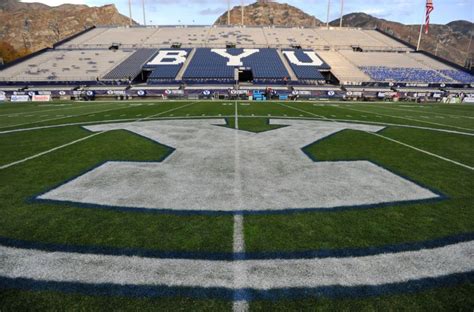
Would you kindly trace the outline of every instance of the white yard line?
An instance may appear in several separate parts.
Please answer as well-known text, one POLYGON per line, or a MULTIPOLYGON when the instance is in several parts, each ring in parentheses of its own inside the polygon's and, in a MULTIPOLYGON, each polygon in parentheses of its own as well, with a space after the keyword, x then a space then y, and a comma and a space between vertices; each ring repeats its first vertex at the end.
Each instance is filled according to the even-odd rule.
POLYGON ((451 125, 442 124, 433 122, 426 121, 417 119, 390 115, 376 112, 372 112, 368 111, 355 109, 346 107, 341 107, 339 108, 344 109, 362 113, 366 113, 388 117, 413 121, 423 123, 432 124, 434 125, 457 129, 470 131, 474 131, 474 129, 468 128, 459 127, 451 125))
MULTIPOLYGON (((234 187, 234 193, 239 202, 240 207, 242 210, 242 181, 240 163, 240 139, 239 135, 238 104, 236 100, 235 105, 235 147, 234 172, 235 176, 234 187)), ((233 244, 233 252, 241 254, 245 252, 244 223, 243 215, 235 214, 234 217, 233 244)), ((240 262, 235 264, 234 269, 234 285, 240 285, 246 282, 247 278, 245 263, 240 262)), ((233 300, 233 312, 245 312, 249 310, 249 303, 244 300, 233 300)))
MULTIPOLYGON (((315 118, 308 117, 286 116, 288 115, 280 116, 271 116, 272 119, 287 119, 318 120, 322 120, 338 122, 343 122, 381 125, 424 130, 470 136, 474 136, 474 133, 471 133, 453 130, 426 127, 392 123, 381 122, 352 119, 343 119, 329 118, 305 111, 308 114, 315 116, 315 118)), ((54 128, 58 128, 71 126, 75 126, 108 123, 132 122, 137 119, 129 118, 121 119, 103 120, 84 122, 70 123, 36 127, 16 129, 3 131, 0 131, 0 135, 5 134, 20 132, 33 131, 54 128)), ((191 116, 188 114, 185 116, 176 116, 153 118, 147 116, 147 120, 162 120, 185 119, 195 119, 202 118, 202 116, 191 116)), ((268 116, 258 115, 251 114, 251 116, 245 115, 239 115, 238 118, 268 118, 268 116)), ((222 115, 221 118, 234 118, 236 115, 222 115)))
MULTIPOLYGON (((386 137, 377 133, 365 131, 362 131, 385 139, 402 145, 426 154, 437 158, 451 163, 471 170, 474 170, 474 168, 456 161, 452 160, 436 154, 423 150, 418 148, 399 141, 386 137)), ((292 108, 296 110, 302 111, 308 114, 317 115, 306 111, 288 106, 286 107, 292 108)), ((331 121, 335 121, 336 120, 330 119, 331 121)), ((282 105, 284 104, 279 104, 282 105)))
POLYGON ((278 104, 285 107, 298 111, 308 114, 313 115, 311 116, 320 117, 318 118, 332 120, 324 116, 313 113, 297 108, 284 104, 276 102, 278 104))
POLYGON ((0 165, 0 170, 3 170, 11 167, 25 162, 42 156, 58 150, 72 145, 96 136, 105 132, 104 130, 103 132, 99 132, 68 143, 48 150, 29 157, 1 166, 0 165))
POLYGON ((41 120, 36 121, 27 123, 18 124, 1 127, 0 128, 0 129, 9 128, 26 125, 36 124, 38 123, 51 121, 69 118, 85 116, 85 115, 102 113, 105 112, 117 110, 122 109, 131 108, 129 107, 117 107, 119 108, 114 108, 100 111, 83 113, 83 114, 74 115, 70 115, 59 117, 41 120))
POLYGON ((445 161, 462 167, 470 170, 474 170, 474 167, 469 166, 465 164, 458 162, 442 156, 429 152, 419 148, 413 146, 394 139, 381 135, 377 133, 369 133, 371 134, 389 141, 399 144, 417 151, 431 156, 445 161))
POLYGON ((389 109, 394 110, 411 112, 418 113, 423 113, 432 114, 455 117, 465 118, 470 119, 474 119, 474 116, 466 116, 450 114, 445 113, 433 112, 428 111, 425 109, 421 111, 418 111, 410 109, 397 108, 389 106, 375 106, 375 105, 372 107, 380 107, 384 109, 389 109))
MULTIPOLYGON (((3 170, 11 167, 25 162, 45 155, 53 152, 58 150, 86 140, 100 134, 108 132, 109 131, 101 131, 74 141, 65 144, 48 150, 17 161, 1 166, 0 165, 0 170, 3 170)), ((136 120, 134 121, 137 122, 142 121, 152 117, 161 115, 166 113, 172 111, 192 105, 196 103, 197 102, 193 102, 193 103, 185 105, 172 109, 156 114, 136 120)))
MULTIPOLYGON (((0 115, 0 117, 9 116, 18 116, 28 114, 32 114, 48 112, 57 111, 62 111, 68 109, 75 109, 87 107, 94 107, 108 105, 117 105, 113 103, 107 103, 109 104, 104 103, 102 104, 91 104, 79 106, 66 107, 53 109, 46 110, 42 110, 40 109, 36 111, 22 112, 16 113, 4 114, 0 115)), ((27 117, 29 116, 25 116, 23 117, 27 117)))

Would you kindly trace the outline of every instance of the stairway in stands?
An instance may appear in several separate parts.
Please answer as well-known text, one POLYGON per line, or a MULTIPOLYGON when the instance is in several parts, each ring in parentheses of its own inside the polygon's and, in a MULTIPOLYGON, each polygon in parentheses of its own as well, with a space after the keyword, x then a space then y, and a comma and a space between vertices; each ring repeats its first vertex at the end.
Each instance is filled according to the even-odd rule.
POLYGON ((178 73, 175 79, 178 81, 181 81, 183 77, 183 76, 187 69, 194 56, 196 52, 196 48, 194 48, 189 54, 184 64, 178 73))

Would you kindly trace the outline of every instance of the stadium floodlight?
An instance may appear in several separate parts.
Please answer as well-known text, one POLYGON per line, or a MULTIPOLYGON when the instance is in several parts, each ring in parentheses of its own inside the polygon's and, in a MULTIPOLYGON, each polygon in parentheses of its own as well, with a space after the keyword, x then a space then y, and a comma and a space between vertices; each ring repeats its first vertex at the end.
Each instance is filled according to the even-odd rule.
POLYGON ((327 27, 329 30, 329 22, 330 14, 331 0, 328 0, 327 16, 327 27))
POLYGON ((344 3, 344 0, 341 0, 340 16, 340 28, 342 28, 343 20, 344 3))

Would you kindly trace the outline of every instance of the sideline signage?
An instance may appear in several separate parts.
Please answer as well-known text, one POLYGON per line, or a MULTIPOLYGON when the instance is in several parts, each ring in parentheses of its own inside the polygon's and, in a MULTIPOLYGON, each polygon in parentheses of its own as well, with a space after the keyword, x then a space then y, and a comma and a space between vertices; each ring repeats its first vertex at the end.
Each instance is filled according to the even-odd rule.
POLYGON ((32 97, 32 101, 37 102, 47 102, 51 101, 51 95, 33 95, 32 97))
POLYGON ((28 102, 30 99, 29 95, 12 95, 10 99, 12 103, 13 102, 28 102))

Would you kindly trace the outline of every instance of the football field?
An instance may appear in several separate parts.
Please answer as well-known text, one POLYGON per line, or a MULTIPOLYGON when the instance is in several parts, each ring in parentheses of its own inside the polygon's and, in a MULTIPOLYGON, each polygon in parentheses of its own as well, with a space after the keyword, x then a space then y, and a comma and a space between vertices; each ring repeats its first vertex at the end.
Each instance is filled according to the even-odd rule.
POLYGON ((284 311, 393 310, 472 311, 474 302, 474 106, 447 104, 320 102, 175 101, 137 101, 115 101, 0 104, 0 311, 41 310, 143 310, 284 311))

